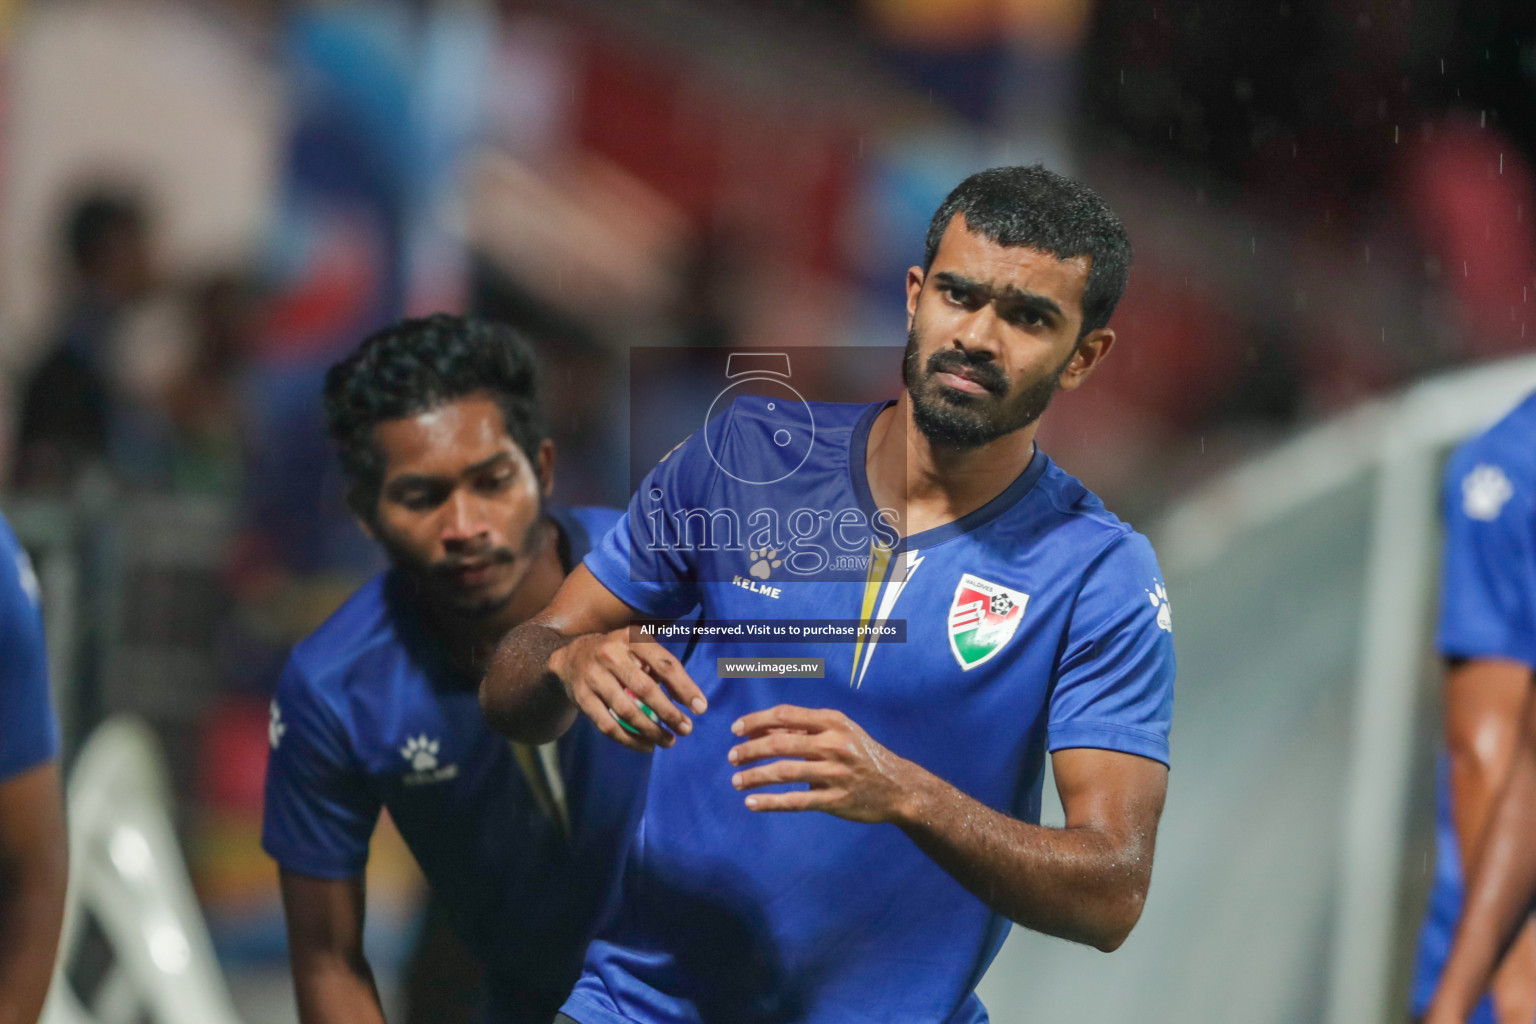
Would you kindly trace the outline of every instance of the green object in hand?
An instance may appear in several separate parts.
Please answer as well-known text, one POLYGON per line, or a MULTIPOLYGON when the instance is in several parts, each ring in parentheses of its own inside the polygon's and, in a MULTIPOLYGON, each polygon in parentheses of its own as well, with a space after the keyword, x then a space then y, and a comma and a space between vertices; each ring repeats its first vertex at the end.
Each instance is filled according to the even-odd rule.
MULTIPOLYGON (((658 716, 650 707, 640 700, 630 691, 626 688, 625 693, 633 700, 643 713, 653 722, 660 724, 658 716)), ((640 731, 610 709, 619 725, 627 732, 638 735, 640 731)))

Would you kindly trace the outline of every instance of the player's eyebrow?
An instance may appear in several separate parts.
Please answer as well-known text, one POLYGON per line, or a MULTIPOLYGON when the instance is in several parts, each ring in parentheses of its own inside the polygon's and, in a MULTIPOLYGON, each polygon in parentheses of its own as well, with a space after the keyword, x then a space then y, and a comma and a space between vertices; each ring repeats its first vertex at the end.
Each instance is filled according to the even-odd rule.
POLYGON ((515 469, 515 460, 510 452, 500 451, 483 460, 466 467, 462 472, 462 476, 472 476, 500 466, 504 462, 513 463, 515 469))
MULTIPOLYGON (((387 480, 386 487, 392 494, 415 487, 429 487, 451 481, 454 477, 423 474, 404 473, 387 480)), ((500 451, 465 468, 457 475, 461 477, 471 477, 509 462, 516 466, 515 460, 510 452, 500 451)))
POLYGON ((1065 319, 1065 315, 1057 302, 1042 294, 1026 291, 1010 284, 1000 289, 953 272, 941 271, 933 275, 938 284, 1007 304, 1027 308, 1044 317, 1060 321, 1065 319))

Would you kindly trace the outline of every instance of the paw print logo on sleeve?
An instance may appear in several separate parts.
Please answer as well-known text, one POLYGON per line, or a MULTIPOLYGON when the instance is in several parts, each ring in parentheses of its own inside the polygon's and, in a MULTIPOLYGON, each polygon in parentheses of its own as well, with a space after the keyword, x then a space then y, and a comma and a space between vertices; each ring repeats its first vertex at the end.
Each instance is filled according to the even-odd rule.
POLYGON ((407 736, 404 746, 397 748, 412 770, 403 776, 402 781, 407 786, 443 783, 457 778, 459 770, 458 764, 441 764, 441 738, 430 738, 425 732, 414 736, 407 736))
POLYGON ((18 578, 21 588, 27 597, 34 606, 40 606, 41 596, 40 583, 32 562, 25 550, 18 550, 15 555, 15 564, 18 578))
POLYGON ((412 769, 418 772, 429 771, 438 768, 438 753, 441 745, 438 740, 430 739, 424 735, 408 738, 404 747, 400 748, 400 753, 411 765, 412 769))
POLYGON ((776 549, 766 548, 749 551, 749 556, 752 561, 749 571, 749 575, 760 580, 768 579, 772 570, 782 566, 782 560, 777 557, 779 553, 776 549))
POLYGON ((1477 466, 1462 480, 1463 510, 1468 517, 1475 520, 1490 522, 1498 518, 1504 506, 1513 496, 1513 487, 1503 470, 1496 465, 1482 464, 1477 466))
POLYGON ((1156 620, 1158 627, 1172 633, 1171 612, 1171 607, 1164 584, 1160 581, 1154 581, 1154 588, 1146 590, 1150 603, 1156 610, 1156 620))
POLYGON ((274 750, 278 748, 287 728, 286 724, 282 720, 280 707, 275 699, 270 704, 270 715, 268 731, 269 746, 274 750))

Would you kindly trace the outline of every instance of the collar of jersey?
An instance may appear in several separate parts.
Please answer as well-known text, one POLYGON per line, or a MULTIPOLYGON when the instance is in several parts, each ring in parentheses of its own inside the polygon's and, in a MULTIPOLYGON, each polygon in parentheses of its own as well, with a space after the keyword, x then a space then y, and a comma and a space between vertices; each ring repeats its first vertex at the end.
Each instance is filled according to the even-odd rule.
MULTIPOLYGON (((1002 492, 978 508, 955 520, 903 538, 897 550, 924 550, 983 527, 1012 508, 1031 490, 1047 468, 1049 460, 1036 444, 1029 464, 1002 492)), ((873 523, 877 509, 868 484, 866 468, 868 439, 874 420, 881 412, 895 404, 894 399, 868 407, 855 425, 850 441, 848 468, 852 486, 860 506, 873 523)))

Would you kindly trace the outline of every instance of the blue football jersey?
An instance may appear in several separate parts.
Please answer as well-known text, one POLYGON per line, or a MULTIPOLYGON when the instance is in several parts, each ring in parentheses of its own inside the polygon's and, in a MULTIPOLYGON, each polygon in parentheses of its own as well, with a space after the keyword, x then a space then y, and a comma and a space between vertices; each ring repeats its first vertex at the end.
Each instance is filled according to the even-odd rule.
POLYGON ((662 460, 641 485, 623 518, 585 560, 591 572, 618 597, 645 615, 667 618, 697 603, 712 633, 685 653, 685 666, 711 702, 690 735, 654 754, 646 807, 626 874, 621 910, 589 948, 584 974, 563 1011, 583 1024, 687 1022, 973 1022, 987 1019, 974 990, 1010 927, 892 826, 854 823, 821 813, 754 814, 730 783, 731 723, 741 715, 784 703, 841 710, 878 741, 995 809, 1037 823, 1046 753, 1068 747, 1101 747, 1167 762, 1174 670, 1171 611, 1151 546, 1041 452, 1000 495, 957 521, 908 537, 892 551, 889 521, 873 504, 864 470, 869 431, 884 405, 809 405, 784 412, 764 398, 741 398, 662 460), (822 658, 822 678, 720 678, 717 658, 822 658), (752 628, 778 631, 775 642, 755 638, 752 628), (880 627, 862 636, 847 625, 880 627))
POLYGON ((50 700, 47 663, 37 579, 26 551, 22 548, 4 518, 0 516, 0 782, 36 766, 58 755, 60 730, 50 700))
MULTIPOLYGON (((295 647, 272 704, 262 846, 286 871, 323 879, 344 879, 362 874, 380 809, 386 807, 460 936, 483 963, 492 999, 506 1016, 555 1011, 576 979, 587 942, 600 918, 613 904, 622 862, 643 795, 648 759, 616 745, 583 721, 559 741, 556 753, 514 747, 487 727, 479 710, 477 681, 454 671, 423 625, 398 576, 386 572, 365 585, 313 634, 295 647), (558 790, 563 788, 565 815, 559 811, 558 790)), ((553 511, 574 564, 619 515, 615 510, 579 508, 553 511)))
MULTIPOLYGON (((1536 668, 1536 396, 1531 396, 1491 429, 1461 446, 1448 461, 1441 498, 1445 533, 1437 648, 1444 657, 1465 659, 1490 658, 1514 660, 1536 668)), ((1435 877, 1421 931, 1412 1001, 1415 1014, 1426 1009, 1447 958, 1461 910, 1464 880, 1452 815, 1448 769, 1441 760, 1437 790, 1437 861, 1435 877)), ((1492 1002, 1485 998, 1473 1019, 1473 1024, 1493 1024, 1492 1002)))

